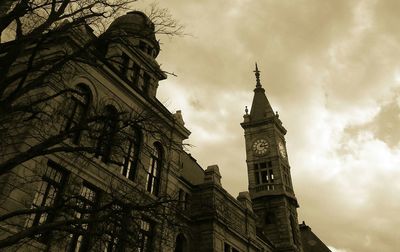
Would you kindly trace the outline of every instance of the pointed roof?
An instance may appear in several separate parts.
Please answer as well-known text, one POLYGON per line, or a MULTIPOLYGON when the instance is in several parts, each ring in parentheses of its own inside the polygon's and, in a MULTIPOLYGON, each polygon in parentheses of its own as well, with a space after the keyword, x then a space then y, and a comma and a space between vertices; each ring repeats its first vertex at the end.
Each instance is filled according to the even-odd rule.
POLYGON ((316 234, 312 232, 310 227, 306 225, 303 220, 303 223, 299 225, 302 242, 303 251, 306 252, 331 252, 331 250, 320 240, 316 234))
POLYGON ((257 63, 256 63, 254 72, 256 77, 256 87, 254 90, 254 95, 252 104, 250 112, 250 115, 251 121, 257 121, 266 119, 275 116, 275 114, 267 98, 265 93, 265 89, 262 86, 260 80, 260 72, 258 69, 257 63))

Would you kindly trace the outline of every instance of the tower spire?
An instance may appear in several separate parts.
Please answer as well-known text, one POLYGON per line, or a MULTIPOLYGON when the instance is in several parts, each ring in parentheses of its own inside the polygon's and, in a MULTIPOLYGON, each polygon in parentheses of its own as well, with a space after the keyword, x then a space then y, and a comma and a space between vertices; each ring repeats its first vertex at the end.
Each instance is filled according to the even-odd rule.
POLYGON ((264 120, 268 118, 276 116, 266 96, 265 91, 261 84, 260 77, 260 72, 258 68, 258 64, 256 62, 255 65, 255 69, 253 72, 255 73, 256 81, 256 86, 254 90, 254 95, 252 104, 250 112, 250 115, 251 121, 257 121, 264 120))
POLYGON ((255 73, 256 79, 256 88, 261 88, 262 86, 260 80, 260 71, 258 70, 257 61, 255 64, 255 71, 252 71, 255 73))

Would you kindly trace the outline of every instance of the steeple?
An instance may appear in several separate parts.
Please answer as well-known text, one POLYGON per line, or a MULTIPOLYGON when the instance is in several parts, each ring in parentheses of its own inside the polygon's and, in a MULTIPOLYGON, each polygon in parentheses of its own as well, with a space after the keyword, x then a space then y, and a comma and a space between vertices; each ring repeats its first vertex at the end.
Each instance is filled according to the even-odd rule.
POLYGON ((255 71, 254 71, 256 79, 256 87, 254 90, 254 95, 252 104, 250 112, 250 121, 254 122, 255 121, 260 121, 275 116, 275 114, 267 98, 265 93, 265 89, 262 87, 260 79, 260 71, 258 70, 258 66, 256 62, 255 67, 255 71))
POLYGON ((260 72, 256 63, 255 68, 256 85, 254 91, 254 95, 250 113, 245 109, 244 121, 240 124, 244 130, 246 153, 246 158, 249 186, 249 192, 252 203, 254 213, 259 217, 256 224, 264 233, 279 251, 284 252, 303 252, 301 245, 300 233, 298 225, 297 211, 298 203, 294 193, 291 176, 291 170, 286 149, 286 143, 285 138, 286 130, 283 126, 278 114, 275 114, 266 96, 265 91, 261 84, 260 77, 260 72))

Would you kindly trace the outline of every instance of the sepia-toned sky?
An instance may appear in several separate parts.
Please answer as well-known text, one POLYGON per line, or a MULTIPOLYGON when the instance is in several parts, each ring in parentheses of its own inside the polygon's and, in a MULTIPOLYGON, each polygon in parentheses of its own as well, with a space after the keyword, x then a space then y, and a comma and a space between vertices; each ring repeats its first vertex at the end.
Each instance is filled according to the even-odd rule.
POLYGON ((170 12, 186 26, 185 31, 191 35, 171 39, 161 38, 162 50, 158 59, 164 70, 177 74, 160 83, 158 97, 172 111, 181 109, 187 126, 192 133, 188 142, 194 146, 189 150, 203 167, 218 163, 222 176, 222 184, 235 198, 240 191, 247 191, 247 171, 245 157, 243 130, 240 125, 246 104, 250 108, 255 84, 254 63, 257 62, 261 71, 261 81, 272 107, 279 112, 281 120, 288 131, 286 138, 295 192, 300 204, 298 211, 300 222, 304 220, 312 229, 334 252, 394 252, 400 250, 400 37, 400 1, 396 0, 211 0, 192 1, 162 0, 160 6, 169 8, 170 12))

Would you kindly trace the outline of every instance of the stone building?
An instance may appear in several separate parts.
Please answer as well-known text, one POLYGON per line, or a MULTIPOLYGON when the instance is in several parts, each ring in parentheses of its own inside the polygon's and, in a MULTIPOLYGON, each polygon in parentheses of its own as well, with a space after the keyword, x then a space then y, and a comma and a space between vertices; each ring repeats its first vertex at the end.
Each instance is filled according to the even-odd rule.
MULTIPOLYGON (((68 128, 72 127, 91 109, 89 105, 95 101, 102 104, 108 116, 117 115, 119 111, 150 111, 155 115, 158 127, 151 125, 147 131, 139 127, 131 129, 129 141, 123 143, 124 157, 119 157, 123 162, 119 164, 109 162, 113 154, 112 146, 107 142, 111 138, 100 136, 96 143, 102 152, 91 155, 79 153, 56 153, 43 155, 27 161, 15 168, 12 173, 1 176, 0 195, 1 199, 0 214, 4 215, 20 209, 36 209, 53 206, 61 194, 78 195, 88 209, 113 193, 124 196, 126 191, 133 195, 120 200, 128 203, 143 202, 158 202, 161 197, 176 199, 178 211, 165 210, 174 220, 174 226, 167 225, 167 221, 148 213, 144 219, 130 216, 126 221, 138 225, 136 238, 138 242, 134 246, 128 243, 122 244, 123 239, 105 231, 101 243, 90 238, 91 223, 79 226, 88 233, 72 233, 56 240, 58 233, 68 231, 60 230, 30 237, 6 248, 5 251, 18 248, 22 251, 182 251, 255 252, 308 252, 329 250, 305 224, 298 225, 297 210, 299 206, 294 193, 284 137, 286 132, 278 115, 274 113, 262 87, 257 67, 253 102, 250 112, 246 111, 241 125, 244 129, 249 183, 249 192, 241 192, 235 199, 221 186, 221 175, 216 164, 203 169, 190 154, 185 152, 183 142, 191 133, 185 127, 180 110, 172 115, 156 97, 158 83, 167 77, 155 60, 160 49, 154 33, 154 25, 142 12, 134 11, 116 19, 105 33, 114 38, 111 43, 100 40, 95 52, 105 57, 110 62, 89 64, 77 63, 71 67, 63 85, 79 90, 80 97, 73 95, 66 98, 68 102, 57 100, 59 104, 67 106, 63 115, 62 126, 68 128), (29 183, 17 184, 23 179, 36 175, 39 179, 29 183)), ((61 220, 58 213, 36 212, 28 215, 23 215, 0 224, 0 240, 16 234, 24 228, 29 229, 61 220)), ((68 35, 62 46, 69 46, 95 36, 88 27, 84 26, 80 30, 68 35)), ((85 139, 84 133, 79 132, 71 136, 70 144, 80 145, 85 139)), ((14 151, 23 151, 32 139, 22 137, 21 144, 12 147, 14 151)), ((119 230, 124 223, 111 223, 113 230, 119 230)), ((77 219, 82 218, 89 213, 72 213, 77 219)), ((1 150, 3 159, 10 151, 1 150)))

